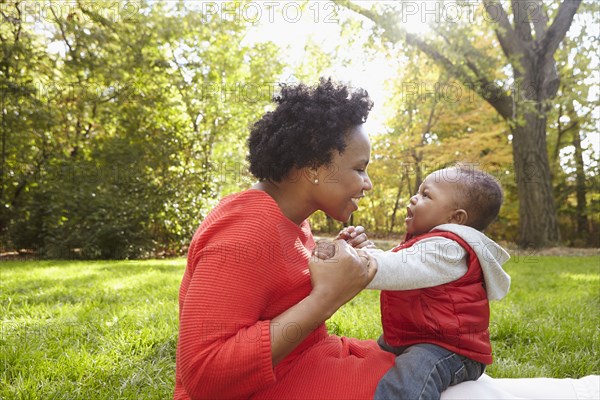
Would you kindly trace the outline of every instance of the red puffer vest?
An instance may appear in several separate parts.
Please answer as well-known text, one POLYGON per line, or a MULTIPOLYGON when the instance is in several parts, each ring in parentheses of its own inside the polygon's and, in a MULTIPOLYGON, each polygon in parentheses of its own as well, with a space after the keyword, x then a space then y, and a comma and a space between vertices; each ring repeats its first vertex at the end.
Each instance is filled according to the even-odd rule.
POLYGON ((391 346, 400 347, 421 343, 432 343, 484 364, 492 364, 492 352, 489 334, 489 304, 484 284, 483 273, 478 258, 473 250, 464 240, 454 233, 435 230, 407 240, 392 250, 394 252, 411 247, 418 241, 430 237, 439 236, 454 240, 468 252, 467 260, 468 270, 464 276, 452 282, 430 288, 399 291, 381 291, 381 310, 385 341, 391 346))

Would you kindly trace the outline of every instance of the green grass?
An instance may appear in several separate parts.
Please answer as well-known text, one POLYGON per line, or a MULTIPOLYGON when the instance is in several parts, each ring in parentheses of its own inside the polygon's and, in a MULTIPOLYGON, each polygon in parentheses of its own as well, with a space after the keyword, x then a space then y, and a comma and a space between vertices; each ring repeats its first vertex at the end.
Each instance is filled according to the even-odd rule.
MULTIPOLYGON (((73 262, 58 261, 32 262, 1 262, 0 267, 0 310, 2 316, 0 342, 0 399, 168 399, 172 397, 177 333, 177 294, 185 263, 181 258, 176 260, 73 262)), ((600 264, 597 257, 516 257, 505 267, 513 279, 511 292, 503 301, 492 303, 491 331, 496 361, 487 371, 493 377, 522 377, 537 376, 574 377, 600 373, 600 264)), ((340 310, 327 324, 333 333, 361 338, 377 338, 380 333, 378 291, 365 291, 340 310)))
POLYGON ((184 259, 163 261, 118 262, 7 262, 0 264, 2 317, 0 399, 172 399, 174 383, 174 366, 177 331, 177 294, 184 267, 184 259))

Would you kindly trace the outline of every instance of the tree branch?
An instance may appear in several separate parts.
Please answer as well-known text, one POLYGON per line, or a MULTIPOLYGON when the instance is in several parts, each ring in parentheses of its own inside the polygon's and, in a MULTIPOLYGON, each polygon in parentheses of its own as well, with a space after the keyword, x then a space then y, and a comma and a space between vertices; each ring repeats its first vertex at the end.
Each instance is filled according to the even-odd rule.
POLYGON ((484 6, 490 17, 495 17, 500 28, 495 29, 496 34, 504 53, 509 59, 517 55, 521 55, 525 53, 525 49, 520 39, 515 32, 510 24, 506 11, 503 8, 499 0, 483 0, 484 6), (490 11, 495 9, 495 14, 490 11))
POLYGON ((68 48, 72 58, 75 60, 77 59, 77 55, 70 42, 68 41, 65 30, 61 21, 56 14, 56 13, 53 7, 49 7, 57 24, 59 28, 62 37, 64 41, 68 48))
MULTIPOLYGON (((422 131, 421 138, 421 144, 424 144, 426 139, 425 134, 430 133, 432 128, 435 123, 434 119, 435 113, 436 108, 438 104, 438 100, 437 97, 435 97, 430 111, 427 123, 424 130, 422 131)), ((441 86, 445 86, 448 81, 448 79, 441 83, 441 79, 438 79, 438 84, 441 84, 441 86)))
POLYGON ((538 54, 543 54, 548 57, 553 56, 560 43, 564 38, 571 25, 575 14, 582 0, 564 0, 559 7, 557 14, 553 22, 539 42, 539 46, 537 50, 538 54))
POLYGON ((519 0, 511 0, 511 4, 513 12, 515 30, 517 35, 522 41, 527 42, 532 41, 532 37, 530 19, 529 10, 532 3, 527 1, 519 0))
POLYGON ((559 106, 559 111, 557 114, 556 123, 557 121, 557 136, 555 148, 553 154, 552 160, 551 161, 555 164, 559 157, 560 148, 560 144, 562 140, 562 137, 564 132, 562 128, 561 118, 563 115, 563 107, 561 103, 559 106))
POLYGON ((546 29, 549 21, 547 13, 543 6, 543 0, 537 0, 537 7, 538 13, 532 19, 533 24, 535 29, 536 39, 541 39, 546 33, 546 29))
MULTIPOLYGON (((464 63, 475 76, 479 84, 480 89, 488 90, 492 89, 496 95, 502 93, 502 88, 492 82, 481 72, 479 68, 473 60, 474 59, 482 59, 486 56, 480 51, 471 45, 472 44, 468 41, 463 42, 462 55, 464 58, 464 63)), ((452 46, 450 39, 439 29, 433 29, 449 46, 452 46)))
POLYGON ((430 44, 426 42, 418 36, 407 32, 401 28, 395 25, 391 25, 389 21, 394 20, 388 15, 380 15, 348 1, 339 2, 351 10, 371 20, 378 26, 384 29, 384 35, 392 42, 397 42, 403 40, 409 45, 415 47, 424 53, 449 73, 470 89, 474 89, 505 119, 509 119, 513 117, 512 104, 512 99, 504 90, 504 89, 488 78, 478 69, 476 65, 463 54, 467 68, 455 64, 448 58, 430 44), (483 94, 493 94, 490 96, 483 96, 483 94))

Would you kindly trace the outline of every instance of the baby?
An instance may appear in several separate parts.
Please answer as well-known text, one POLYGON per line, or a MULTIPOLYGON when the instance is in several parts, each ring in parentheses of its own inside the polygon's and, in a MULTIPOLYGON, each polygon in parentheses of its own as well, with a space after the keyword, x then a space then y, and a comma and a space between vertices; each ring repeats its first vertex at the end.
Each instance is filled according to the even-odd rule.
MULTIPOLYGON (((388 252, 374 249, 360 228, 348 227, 338 235, 357 248, 360 255, 377 264, 377 274, 367 288, 381 290, 381 309, 383 333, 378 342, 382 348, 397 355, 395 366, 380 380, 374 399, 439 399, 442 391, 451 386, 467 380, 477 380, 492 361, 492 352, 489 334, 489 300, 500 299, 507 294, 511 279, 501 267, 510 257, 507 252, 482 232, 497 216, 503 199, 502 190, 495 178, 474 168, 458 166, 439 170, 426 177, 407 207, 406 227, 407 235, 403 242, 388 252)), ((331 243, 319 242, 314 252, 316 257, 327 258, 331 255, 331 243)))

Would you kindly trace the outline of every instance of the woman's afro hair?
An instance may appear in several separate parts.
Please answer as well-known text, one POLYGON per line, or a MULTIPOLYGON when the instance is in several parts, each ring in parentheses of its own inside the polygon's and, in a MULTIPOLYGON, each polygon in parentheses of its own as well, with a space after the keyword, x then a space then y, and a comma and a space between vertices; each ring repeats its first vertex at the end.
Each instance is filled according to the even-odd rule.
POLYGON ((248 141, 249 151, 248 159, 250 172, 261 181, 268 180, 279 182, 294 168, 317 167, 330 163, 335 150, 342 154, 346 146, 346 136, 352 128, 365 123, 373 103, 364 89, 354 89, 328 79, 321 78, 318 86, 310 87, 304 84, 292 85, 281 85, 281 92, 272 99, 277 105, 274 111, 268 112, 252 126, 248 141))

